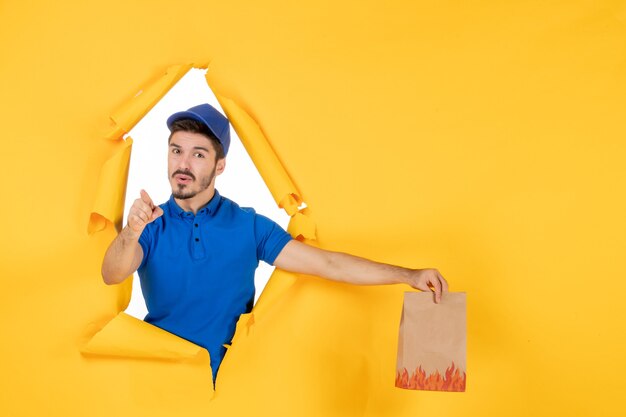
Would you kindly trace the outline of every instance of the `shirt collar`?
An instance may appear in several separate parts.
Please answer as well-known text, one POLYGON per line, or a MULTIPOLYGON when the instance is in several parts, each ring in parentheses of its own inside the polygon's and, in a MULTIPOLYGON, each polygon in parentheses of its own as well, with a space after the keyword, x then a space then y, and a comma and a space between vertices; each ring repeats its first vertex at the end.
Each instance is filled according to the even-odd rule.
MULTIPOLYGON (((215 189, 214 195, 208 203, 197 212, 196 216, 214 215, 218 209, 221 197, 217 189, 215 189)), ((176 202, 173 196, 171 194, 168 204, 171 213, 180 217, 194 217, 193 212, 188 212, 183 210, 176 202)))

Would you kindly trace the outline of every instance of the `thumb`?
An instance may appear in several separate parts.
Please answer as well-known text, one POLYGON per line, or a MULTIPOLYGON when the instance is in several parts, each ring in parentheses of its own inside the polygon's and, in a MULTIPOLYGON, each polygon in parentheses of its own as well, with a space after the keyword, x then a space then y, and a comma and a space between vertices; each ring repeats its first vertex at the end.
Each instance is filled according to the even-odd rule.
POLYGON ((153 221, 159 217, 163 215, 163 211, 160 206, 156 206, 152 213, 150 220, 151 221, 153 221))

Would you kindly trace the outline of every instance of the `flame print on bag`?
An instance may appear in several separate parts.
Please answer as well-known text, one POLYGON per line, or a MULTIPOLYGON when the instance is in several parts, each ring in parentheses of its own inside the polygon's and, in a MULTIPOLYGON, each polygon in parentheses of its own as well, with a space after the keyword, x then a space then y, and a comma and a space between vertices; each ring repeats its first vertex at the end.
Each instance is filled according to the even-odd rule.
POLYGON ((466 383, 466 373, 459 370, 453 362, 446 370, 443 376, 437 370, 426 377, 426 372, 420 366, 410 375, 405 367, 402 372, 397 372, 395 386, 400 388, 420 390, 443 391, 464 392, 466 383))

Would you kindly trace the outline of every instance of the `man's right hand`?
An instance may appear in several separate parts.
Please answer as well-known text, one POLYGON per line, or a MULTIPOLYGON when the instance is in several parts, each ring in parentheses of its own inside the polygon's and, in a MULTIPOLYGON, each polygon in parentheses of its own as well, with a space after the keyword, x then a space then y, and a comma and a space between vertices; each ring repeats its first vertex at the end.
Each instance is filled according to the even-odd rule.
POLYGON ((140 236, 147 224, 155 220, 163 214, 163 210, 159 207, 155 206, 148 194, 143 190, 141 190, 139 199, 135 200, 129 211, 128 218, 128 223, 117 237, 110 244, 104 256, 101 271, 104 282, 109 285, 121 283, 135 272, 141 264, 143 257, 143 250, 138 241, 140 236))
POLYGON ((140 198, 135 200, 129 211, 128 218, 128 231, 132 236, 134 238, 138 239, 141 234, 148 223, 150 223, 155 220, 163 214, 163 210, 159 207, 154 205, 152 200, 145 190, 140 190, 140 198))

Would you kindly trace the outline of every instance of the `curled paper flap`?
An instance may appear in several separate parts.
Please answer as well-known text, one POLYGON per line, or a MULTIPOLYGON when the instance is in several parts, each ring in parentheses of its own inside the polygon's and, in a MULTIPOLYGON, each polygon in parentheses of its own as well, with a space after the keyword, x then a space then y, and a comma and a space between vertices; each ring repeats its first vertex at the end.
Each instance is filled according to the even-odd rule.
POLYGON ((291 193, 286 195, 278 202, 278 206, 286 211, 288 215, 293 216, 298 212, 299 205, 302 204, 302 199, 296 194, 291 193))
POLYGON ((126 140, 121 142, 120 149, 111 156, 103 165, 100 174, 96 191, 95 199, 88 225, 88 233, 91 234, 105 229, 108 224, 114 225, 120 230, 122 221, 124 201, 125 197, 131 149, 133 141, 129 136, 126 140))
POLYGON ((207 350, 160 328, 133 317, 121 311, 117 316, 108 323, 81 348, 81 353, 94 355, 142 359, 154 359, 176 361, 184 361, 198 359, 209 361, 209 354, 207 350))
POLYGON ((114 112, 110 117, 113 124, 104 135, 105 139, 115 140, 120 138, 131 130, 173 86, 177 82, 192 68, 193 64, 186 64, 184 65, 177 65, 168 67, 165 74, 139 91, 133 98, 125 103, 114 112))
POLYGON ((277 204, 291 216, 298 212, 298 206, 303 203, 299 192, 282 165, 258 124, 250 115, 232 100, 216 93, 216 97, 227 115, 233 127, 236 131, 241 141, 254 163, 277 204))
POLYGON ((288 227, 287 231, 296 239, 316 240, 316 226, 314 221, 307 215, 302 212, 298 212, 292 216, 290 221, 288 227))

